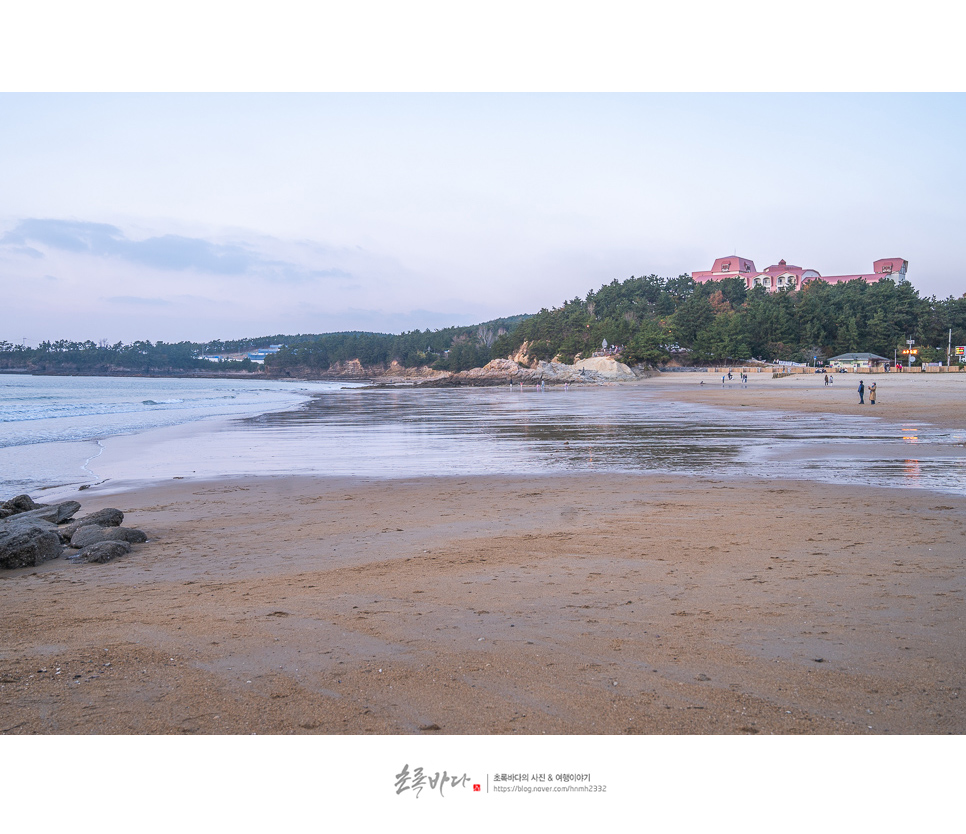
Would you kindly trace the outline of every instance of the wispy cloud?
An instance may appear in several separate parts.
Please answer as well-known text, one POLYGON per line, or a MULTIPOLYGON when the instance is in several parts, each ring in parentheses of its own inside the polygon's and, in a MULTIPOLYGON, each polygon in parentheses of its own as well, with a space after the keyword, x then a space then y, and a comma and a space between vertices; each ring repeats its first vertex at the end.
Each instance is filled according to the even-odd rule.
POLYGON ((203 239, 172 235, 166 235, 139 240, 131 240, 118 227, 107 224, 70 220, 29 218, 21 221, 0 239, 0 244, 33 257, 41 257, 41 253, 27 244, 33 244, 73 253, 83 253, 104 257, 115 257, 129 262, 163 270, 178 271, 193 269, 218 274, 241 275, 266 262, 257 254, 236 245, 214 243, 203 239))
POLYGON ((45 253, 61 252, 71 256, 89 256, 171 273, 199 272, 218 277, 247 278, 293 284, 318 281, 329 282, 354 283, 358 278, 352 267, 368 262, 366 253, 336 249, 306 242, 283 241, 262 235, 249 235, 244 244, 173 234, 134 239, 117 226, 103 223, 52 218, 25 218, 0 237, 0 251, 12 257, 45 258, 45 253))

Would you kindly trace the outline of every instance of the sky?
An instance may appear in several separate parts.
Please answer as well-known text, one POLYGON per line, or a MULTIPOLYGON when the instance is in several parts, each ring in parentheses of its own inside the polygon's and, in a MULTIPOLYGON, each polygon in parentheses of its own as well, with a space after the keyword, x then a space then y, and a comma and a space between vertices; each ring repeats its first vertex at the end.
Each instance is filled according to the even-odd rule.
POLYGON ((879 257, 908 259, 910 279, 922 295, 944 297, 965 292, 959 269, 964 222, 963 93, 645 92, 222 92, 0 91, 0 340, 33 345, 43 340, 192 341, 348 330, 392 332, 463 325, 554 307, 615 280, 650 274, 669 277, 709 268, 716 257, 737 253, 764 267, 782 260, 830 275, 868 272, 879 257))

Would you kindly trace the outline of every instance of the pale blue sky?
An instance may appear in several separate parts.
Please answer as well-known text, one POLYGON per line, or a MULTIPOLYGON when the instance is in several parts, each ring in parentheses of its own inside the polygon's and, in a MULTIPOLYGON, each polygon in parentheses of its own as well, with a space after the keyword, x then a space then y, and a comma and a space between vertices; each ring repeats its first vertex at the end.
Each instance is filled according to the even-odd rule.
POLYGON ((557 305, 615 279, 651 273, 668 276, 709 268, 714 257, 737 252, 763 267, 783 259, 830 275, 868 271, 877 257, 909 259, 909 277, 922 294, 944 297, 966 291, 959 269, 964 211, 963 94, 72 94, 0 94, 0 267, 5 299, 0 317, 0 339, 204 340, 266 334, 358 329, 392 331, 463 324, 557 305))

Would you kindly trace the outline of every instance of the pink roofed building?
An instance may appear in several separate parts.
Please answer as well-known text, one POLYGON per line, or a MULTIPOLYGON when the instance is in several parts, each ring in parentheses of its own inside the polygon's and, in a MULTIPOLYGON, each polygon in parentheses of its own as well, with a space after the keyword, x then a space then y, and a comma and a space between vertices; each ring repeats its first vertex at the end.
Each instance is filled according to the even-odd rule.
POLYGON ((717 258, 710 271, 696 271, 692 273, 693 280, 701 283, 732 277, 742 278, 749 290, 761 285, 769 292, 800 289, 809 280, 821 279, 831 284, 840 283, 859 279, 871 284, 885 277, 893 277, 899 280, 905 279, 909 262, 900 258, 887 258, 874 261, 872 273, 846 275, 822 276, 818 271, 788 264, 784 259, 762 271, 757 270, 753 261, 739 256, 717 258))

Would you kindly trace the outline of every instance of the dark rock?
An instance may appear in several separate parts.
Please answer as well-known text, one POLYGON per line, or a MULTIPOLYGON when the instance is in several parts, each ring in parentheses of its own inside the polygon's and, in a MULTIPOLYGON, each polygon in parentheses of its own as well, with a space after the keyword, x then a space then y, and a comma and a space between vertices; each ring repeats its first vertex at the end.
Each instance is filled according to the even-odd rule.
POLYGON ((147 536, 140 530, 134 528, 114 527, 101 527, 94 525, 86 525, 77 530, 70 539, 70 547, 81 548, 94 543, 104 541, 121 541, 129 543, 142 543, 147 541, 147 536))
POLYGON ((130 552, 131 549, 128 543, 121 541, 101 541, 89 545, 81 550, 76 556, 77 559, 83 559, 90 563, 106 563, 130 552))
POLYGON ((1 505, 3 509, 9 510, 13 513, 20 513, 41 508, 47 506, 35 502, 26 494, 21 494, 5 502, 1 505))
POLYGON ((54 522, 39 518, 30 513, 21 513, 0 521, 0 531, 15 532, 36 528, 40 530, 58 532, 60 528, 54 522))
POLYGON ((75 532, 84 526, 113 527, 120 526, 123 521, 124 515, 122 511, 114 508, 106 508, 73 521, 62 530, 62 538, 66 541, 70 541, 75 532))
POLYGON ((37 508, 19 513, 4 520, 8 522, 15 520, 22 521, 28 519, 47 521, 56 524, 60 524, 70 519, 79 510, 81 505, 73 500, 53 505, 42 505, 37 508))
POLYGON ((47 524, 21 524, 11 528, 0 528, 0 568, 12 569, 23 567, 33 567, 60 556, 63 548, 58 533, 47 524))

